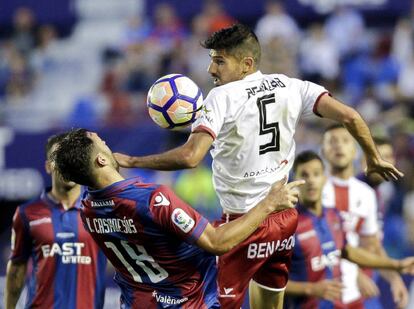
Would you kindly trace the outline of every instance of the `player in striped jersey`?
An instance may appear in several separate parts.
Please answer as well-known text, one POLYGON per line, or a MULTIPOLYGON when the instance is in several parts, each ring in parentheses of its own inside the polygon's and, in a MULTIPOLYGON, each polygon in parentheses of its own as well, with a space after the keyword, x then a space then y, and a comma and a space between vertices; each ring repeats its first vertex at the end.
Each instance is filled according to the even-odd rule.
MULTIPOLYGON (((64 177, 89 187, 87 195, 83 202, 82 217, 88 230, 117 270, 115 280, 121 288, 121 308, 219 308, 216 280, 216 258, 213 254, 224 254, 252 234, 257 228, 264 229, 263 221, 275 211, 281 210, 297 212, 292 208, 297 201, 297 192, 295 187, 303 182, 295 182, 286 185, 281 180, 274 186, 266 198, 244 216, 227 224, 215 228, 204 218, 193 209, 182 201, 168 187, 152 184, 143 184, 134 178, 125 180, 118 172, 118 166, 111 151, 97 134, 80 129, 73 131, 60 143, 55 155, 56 164, 64 177)), ((283 251, 289 244, 279 244, 276 250, 283 251)), ((296 217, 290 217, 289 225, 296 225, 296 217)))
POLYGON ((12 253, 7 267, 5 297, 5 308, 10 309, 15 308, 25 281, 27 267, 29 259, 33 262, 28 288, 28 294, 26 308, 45 308, 80 309, 103 308, 104 303, 106 258, 93 239, 84 228, 80 216, 80 186, 72 182, 64 181, 56 170, 51 161, 51 155, 65 135, 58 135, 49 138, 46 147, 46 171, 51 175, 52 187, 45 190, 39 198, 18 207, 14 216, 12 230, 12 253))
POLYGON ((342 227, 342 221, 338 210, 333 207, 324 207, 322 200, 322 190, 326 179, 322 160, 317 154, 309 151, 300 154, 295 158, 294 168, 295 177, 306 180, 306 184, 300 188, 298 211, 299 215, 299 220, 295 238, 296 242, 292 258, 290 277, 286 291, 289 296, 288 301, 288 308, 314 309, 319 308, 340 308, 354 309, 363 308, 361 302, 345 303, 342 298, 343 278, 348 274, 342 273, 340 265, 341 258, 345 258, 366 267, 372 267, 397 270, 404 272, 414 273, 414 258, 410 257, 400 261, 381 256, 375 255, 364 249, 355 247, 347 243, 345 234, 342 227))
MULTIPOLYGON (((380 229, 378 222, 378 209, 375 191, 365 183, 356 178, 353 163, 356 157, 356 142, 344 127, 339 125, 332 125, 325 130, 322 151, 329 165, 330 177, 324 189, 323 201, 325 206, 336 207, 339 211, 344 222, 344 226, 348 243, 354 246, 361 246, 376 254, 386 256, 386 253, 379 239, 380 229)), ((344 282, 345 286, 344 301, 348 302, 363 301, 362 296, 368 297, 378 294, 378 290, 372 281, 354 264, 344 260, 342 266, 346 275, 344 282)), ((397 303, 403 302, 407 291, 399 275, 395 273, 382 271, 381 274, 390 284, 393 292, 394 298, 397 303)), ((378 300, 374 308, 381 308, 378 300)))

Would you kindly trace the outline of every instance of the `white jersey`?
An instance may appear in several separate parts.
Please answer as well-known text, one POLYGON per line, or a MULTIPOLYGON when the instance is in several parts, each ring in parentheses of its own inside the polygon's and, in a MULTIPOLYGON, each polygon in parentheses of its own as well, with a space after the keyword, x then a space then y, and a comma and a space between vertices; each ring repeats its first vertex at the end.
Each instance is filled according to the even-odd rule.
MULTIPOLYGON (((359 246, 359 236, 367 236, 376 235, 379 229, 377 215, 377 203, 375 191, 365 183, 353 177, 347 180, 340 179, 335 177, 330 177, 323 190, 322 202, 325 207, 336 207, 340 212, 348 244, 354 247, 359 246)), ((358 266, 348 260, 342 259, 341 263, 342 281, 345 287, 343 291, 343 303, 349 303, 359 299, 361 295, 357 284, 358 266)))
POLYGON ((212 89, 204 102, 205 106, 201 115, 193 125, 193 132, 206 131, 214 138, 213 147, 211 151, 212 158, 213 182, 223 210, 227 213, 245 213, 265 197, 273 183, 287 175, 293 163, 295 151, 294 133, 299 120, 302 115, 311 115, 321 94, 328 93, 326 89, 313 83, 292 78, 279 74, 264 75, 259 71, 240 80, 212 89))

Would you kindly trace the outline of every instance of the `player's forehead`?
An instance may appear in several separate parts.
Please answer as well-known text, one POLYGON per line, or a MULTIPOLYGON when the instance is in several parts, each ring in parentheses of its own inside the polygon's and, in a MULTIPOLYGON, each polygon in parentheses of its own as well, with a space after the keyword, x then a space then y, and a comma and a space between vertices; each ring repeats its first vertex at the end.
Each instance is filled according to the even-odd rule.
POLYGON ((335 128, 325 133, 325 137, 328 138, 350 138, 351 140, 352 136, 348 131, 347 129, 343 128, 335 128))
POLYGON ((213 59, 219 59, 219 58, 223 59, 230 58, 231 56, 229 53, 224 50, 211 49, 209 52, 209 56, 213 59))
POLYGON ((320 160, 316 159, 315 159, 310 160, 310 161, 302 163, 297 166, 297 174, 308 173, 323 172, 324 168, 322 163, 320 160))

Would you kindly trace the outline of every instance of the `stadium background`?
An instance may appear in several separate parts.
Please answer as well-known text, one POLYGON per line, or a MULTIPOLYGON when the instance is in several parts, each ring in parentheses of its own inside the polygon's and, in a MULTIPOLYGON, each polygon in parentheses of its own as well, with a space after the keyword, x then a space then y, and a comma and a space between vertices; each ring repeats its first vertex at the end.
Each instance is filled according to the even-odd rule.
MULTIPOLYGON (((85 127, 98 132, 114 150, 139 155, 155 153, 172 147, 185 141, 188 132, 171 132, 157 128, 148 117, 145 102, 146 89, 161 75, 174 72, 187 74, 199 84, 206 95, 212 84, 206 70, 209 60, 207 53, 198 43, 214 30, 238 20, 255 28, 263 46, 262 71, 282 73, 319 83, 327 87, 335 96, 356 107, 365 118, 375 134, 391 138, 397 154, 397 165, 406 175, 402 181, 389 186, 390 203, 386 205, 384 245, 391 256, 400 257, 414 254, 414 120, 414 18, 411 0, 300 0, 280 1, 284 11, 261 0, 194 1, 190 0, 159 1, 153 0, 10 0, 0 2, 0 276, 0 296, 3 291, 5 270, 10 248, 10 228, 13 212, 18 204, 36 196, 49 181, 44 171, 44 146, 48 135, 73 127, 85 127)), ((166 183, 175 188, 179 195, 210 218, 216 218, 220 211, 211 183, 208 159, 196 170, 177 172, 125 171, 125 175, 140 175, 145 181, 166 183)), ((298 149, 319 149, 321 124, 317 122, 305 122, 297 133, 298 149)), ((108 309, 119 301, 107 293, 108 309)), ((385 299, 390 295, 382 285, 385 299)), ((112 286, 110 270, 107 282, 112 286)))

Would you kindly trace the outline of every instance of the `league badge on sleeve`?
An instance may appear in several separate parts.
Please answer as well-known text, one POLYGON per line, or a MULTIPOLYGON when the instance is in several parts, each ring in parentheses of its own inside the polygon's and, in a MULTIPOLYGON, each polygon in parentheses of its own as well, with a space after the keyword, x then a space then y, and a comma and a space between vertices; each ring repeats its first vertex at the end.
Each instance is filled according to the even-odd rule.
POLYGON ((180 208, 176 208, 172 213, 171 218, 174 224, 181 229, 184 233, 188 233, 193 227, 195 223, 195 222, 184 210, 180 208))

